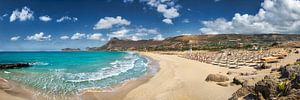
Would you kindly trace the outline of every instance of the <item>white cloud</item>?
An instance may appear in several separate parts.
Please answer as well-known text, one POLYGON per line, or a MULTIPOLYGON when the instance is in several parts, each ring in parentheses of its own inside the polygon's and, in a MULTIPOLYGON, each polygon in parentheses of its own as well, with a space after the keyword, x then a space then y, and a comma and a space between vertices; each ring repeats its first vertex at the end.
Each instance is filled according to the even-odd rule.
POLYGON ((176 5, 176 0, 139 0, 142 2, 146 2, 149 6, 154 7, 156 8, 157 12, 162 13, 164 17, 164 18, 165 19, 161 20, 167 24, 173 24, 172 19, 178 17, 179 17, 180 13, 179 15, 178 9, 182 6, 178 5, 176 5))
POLYGON ((52 20, 52 18, 47 15, 43 16, 41 16, 38 18, 42 21, 47 22, 52 20))
POLYGON ((126 37, 126 36, 129 31, 130 30, 123 28, 125 29, 122 29, 118 31, 112 32, 111 34, 107 34, 108 37, 111 38, 115 37, 120 38, 122 38, 126 37))
POLYGON ((215 20, 211 21, 203 21, 203 27, 199 30, 203 33, 210 34, 215 34, 236 33, 243 33, 247 34, 256 33, 300 33, 300 1, 298 0, 266 0, 262 3, 261 8, 257 14, 253 15, 236 13, 232 19, 228 21, 222 18, 219 18, 215 20))
POLYGON ((17 9, 13 11, 10 17, 10 22, 17 21, 15 20, 19 19, 19 21, 23 21, 30 20, 34 19, 33 12, 34 11, 32 11, 28 8, 26 6, 24 7, 20 10, 17 9))
POLYGON ((60 39, 62 40, 66 40, 70 38, 69 36, 61 36, 60 39))
POLYGON ((171 19, 163 19, 162 21, 167 24, 173 24, 173 23, 171 19))
POLYGON ((97 33, 93 33, 95 34, 87 35, 87 39, 90 40, 101 40, 102 38, 101 39, 102 35, 103 34, 97 33))
POLYGON ((2 14, 4 15, 0 16, 0 21, 3 20, 4 17, 8 16, 8 14, 2 14))
POLYGON ((190 20, 189 19, 186 19, 182 20, 182 23, 190 23, 190 20))
POLYGON ((140 36, 146 36, 150 34, 160 34, 157 29, 149 29, 141 27, 140 27, 136 29, 135 35, 140 36))
POLYGON ((78 32, 74 34, 73 35, 71 38, 73 40, 78 40, 82 39, 86 37, 86 34, 82 33, 78 33, 78 32))
POLYGON ((75 22, 79 19, 75 17, 64 16, 62 17, 61 18, 56 20, 56 22, 61 23, 59 22, 67 21, 71 21, 75 22))
POLYGON ((131 36, 130 35, 129 39, 135 41, 141 40, 141 38, 137 36, 133 36, 135 35, 131 36))
POLYGON ((51 35, 44 36, 44 33, 42 32, 38 33, 34 34, 36 35, 31 36, 27 36, 25 40, 33 40, 38 41, 51 40, 51 35))
POLYGON ((130 25, 131 23, 131 22, 127 20, 122 18, 121 16, 117 16, 116 18, 112 17, 108 17, 102 18, 95 24, 93 29, 107 29, 111 28, 115 25, 120 25, 118 26, 125 25, 130 25))
POLYGON ((171 8, 167 8, 167 5, 163 4, 159 4, 157 8, 157 11, 164 14, 162 15, 167 19, 175 18, 179 16, 179 14, 176 8, 172 7, 171 8))
POLYGON ((154 40, 164 40, 164 39, 161 34, 156 35, 158 36, 153 37, 154 40))
POLYGON ((130 3, 134 1, 135 0, 123 0, 124 3, 130 3))
POLYGON ((12 41, 16 41, 21 37, 19 36, 14 36, 16 37, 11 37, 10 41, 11 40, 12 41))

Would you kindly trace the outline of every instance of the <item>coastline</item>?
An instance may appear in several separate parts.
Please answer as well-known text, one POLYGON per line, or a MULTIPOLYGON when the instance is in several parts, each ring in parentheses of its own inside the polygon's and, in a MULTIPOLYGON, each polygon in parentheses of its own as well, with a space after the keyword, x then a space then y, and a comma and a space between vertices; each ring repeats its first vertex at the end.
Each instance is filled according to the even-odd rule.
POLYGON ((139 86, 128 93, 124 99, 125 100, 208 100, 206 99, 213 100, 222 100, 227 99, 241 86, 234 86, 224 87, 220 86, 213 82, 206 82, 205 79, 207 75, 213 73, 217 73, 225 75, 227 73, 228 69, 195 61, 186 59, 185 58, 181 58, 175 55, 166 55, 144 52, 142 54, 159 61, 160 71, 146 83, 139 86))
POLYGON ((145 57, 149 62, 147 68, 147 72, 143 75, 139 77, 133 79, 127 80, 117 85, 107 89, 95 89, 97 90, 89 89, 87 90, 82 92, 79 96, 81 99, 86 100, 122 100, 126 97, 128 93, 141 85, 147 83, 151 78, 155 76, 155 74, 159 72, 159 65, 158 61, 140 52, 135 52, 137 53, 141 56, 145 57))
MULTIPOLYGON (((256 80, 261 80, 266 75, 270 74, 271 69, 261 70, 256 70, 250 67, 243 67, 239 69, 229 69, 224 67, 220 67, 215 65, 203 63, 195 60, 192 60, 180 57, 177 55, 171 55, 158 52, 136 52, 138 53, 149 61, 146 73, 139 77, 129 80, 123 82, 117 85, 110 88, 104 89, 89 89, 85 91, 78 95, 64 96, 63 98, 71 99, 75 100, 79 99, 88 100, 209 100, 220 100, 229 99, 232 95, 237 90, 242 86, 238 85, 230 85, 226 87, 221 86, 214 82, 206 82, 205 79, 209 74, 219 74, 224 75, 228 77, 230 81, 224 82, 229 84, 232 82, 233 78, 240 75, 240 73, 247 73, 255 71, 257 72, 257 75, 251 75, 248 77, 255 77, 256 80), (157 70, 154 70, 155 74, 152 72, 151 68, 157 68, 157 70), (233 72, 233 75, 228 75, 227 72, 233 72)), ((296 59, 300 54, 292 54, 287 57, 279 62, 278 66, 290 63, 296 59)), ((0 100, 2 95, 13 100, 23 100, 17 96, 3 93, 0 88, 0 100)), ((28 93, 32 92, 30 89, 28 93)))

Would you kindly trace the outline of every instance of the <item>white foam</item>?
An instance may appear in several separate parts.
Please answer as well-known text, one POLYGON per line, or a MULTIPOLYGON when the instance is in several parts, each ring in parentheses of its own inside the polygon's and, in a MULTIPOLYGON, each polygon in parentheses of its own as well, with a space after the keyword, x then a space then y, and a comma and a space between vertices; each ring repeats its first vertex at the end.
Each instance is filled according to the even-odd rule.
POLYGON ((41 62, 35 62, 31 63, 28 64, 32 65, 40 65, 44 66, 49 65, 49 63, 41 62))
POLYGON ((6 71, 3 72, 7 74, 11 73, 12 72, 6 71))
POLYGON ((84 73, 70 74, 70 73, 67 75, 69 80, 65 80, 68 82, 78 82, 95 81, 100 80, 111 77, 121 75, 119 74, 124 73, 131 69, 133 69, 135 67, 135 63, 139 58, 139 56, 129 53, 128 55, 124 56, 125 60, 117 60, 109 64, 113 65, 110 67, 103 68, 100 70, 96 72, 90 73, 84 73))

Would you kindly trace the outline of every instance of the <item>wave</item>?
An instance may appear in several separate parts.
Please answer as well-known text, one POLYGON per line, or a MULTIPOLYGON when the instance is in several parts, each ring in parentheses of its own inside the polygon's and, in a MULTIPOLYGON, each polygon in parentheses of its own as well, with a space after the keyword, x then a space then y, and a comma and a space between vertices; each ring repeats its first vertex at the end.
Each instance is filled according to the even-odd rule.
POLYGON ((113 62, 109 63, 112 65, 110 67, 106 67, 96 72, 88 73, 80 73, 74 74, 68 73, 67 76, 67 82, 73 82, 78 83, 78 82, 95 81, 100 80, 116 76, 118 76, 123 73, 127 72, 129 70, 134 69, 136 61, 141 58, 139 56, 132 53, 128 53, 128 54, 124 56, 122 60, 117 60, 113 62))
POLYGON ((44 66, 49 65, 49 63, 43 62, 33 62, 28 64, 33 65, 40 65, 44 66))

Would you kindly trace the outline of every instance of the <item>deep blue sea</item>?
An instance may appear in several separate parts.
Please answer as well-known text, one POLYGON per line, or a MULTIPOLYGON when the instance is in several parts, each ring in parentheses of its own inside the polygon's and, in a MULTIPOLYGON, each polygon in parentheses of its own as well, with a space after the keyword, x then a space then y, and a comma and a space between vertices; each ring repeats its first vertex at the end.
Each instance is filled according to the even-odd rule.
POLYGON ((0 63, 29 63, 33 66, 25 68, 2 70, 0 70, 0 77, 12 80, 29 87, 49 93, 54 94, 68 94, 77 93, 82 90, 87 89, 98 89, 107 88, 112 86, 117 85, 124 81, 144 75, 147 69, 148 64, 148 60, 136 53, 128 52, 0 52, 0 63))

